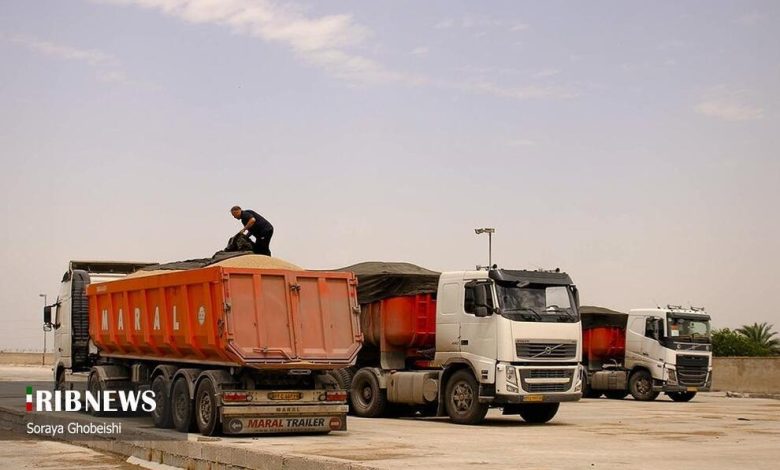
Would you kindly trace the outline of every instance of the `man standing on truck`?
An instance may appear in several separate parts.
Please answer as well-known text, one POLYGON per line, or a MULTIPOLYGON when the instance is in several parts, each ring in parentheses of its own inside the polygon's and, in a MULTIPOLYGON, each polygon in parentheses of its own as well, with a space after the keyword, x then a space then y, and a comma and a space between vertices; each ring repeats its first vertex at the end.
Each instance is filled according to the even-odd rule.
POLYGON ((243 224, 243 228, 239 233, 247 232, 247 235, 254 235, 256 240, 253 246, 253 252, 256 254, 271 256, 270 247, 270 242, 273 235, 273 226, 263 217, 253 210, 242 210, 240 206, 236 205, 231 208, 231 214, 243 224))

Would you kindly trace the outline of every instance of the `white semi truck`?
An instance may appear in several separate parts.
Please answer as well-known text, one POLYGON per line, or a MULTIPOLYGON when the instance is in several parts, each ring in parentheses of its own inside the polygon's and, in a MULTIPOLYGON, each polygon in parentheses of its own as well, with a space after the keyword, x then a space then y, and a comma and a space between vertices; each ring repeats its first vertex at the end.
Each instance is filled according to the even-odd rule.
POLYGON ((669 305, 665 308, 632 309, 627 314, 598 307, 583 306, 580 310, 582 317, 583 339, 583 367, 584 373, 583 398, 595 398, 604 394, 609 398, 622 399, 630 393, 636 400, 653 401, 661 392, 665 392, 672 400, 683 402, 691 400, 699 391, 709 391, 712 381, 712 350, 710 338, 710 316, 700 308, 669 305))
POLYGON ((579 400, 581 396, 580 350, 581 334, 577 289, 568 275, 561 272, 494 269, 437 273, 404 263, 362 263, 343 269, 357 274, 362 330, 366 338, 355 368, 341 370, 343 387, 350 387, 353 412, 362 417, 377 417, 394 408, 414 408, 428 415, 449 416, 455 423, 472 424, 482 421, 489 407, 502 408, 504 414, 522 416, 526 422, 545 423, 555 416, 561 402, 579 400))

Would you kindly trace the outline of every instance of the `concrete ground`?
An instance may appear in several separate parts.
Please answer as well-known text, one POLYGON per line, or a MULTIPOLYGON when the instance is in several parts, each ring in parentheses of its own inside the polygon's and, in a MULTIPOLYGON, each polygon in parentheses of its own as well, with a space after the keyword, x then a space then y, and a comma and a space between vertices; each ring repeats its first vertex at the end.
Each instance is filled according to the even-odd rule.
POLYGON ((0 427, 0 468, 7 469, 77 469, 81 470, 102 469, 139 470, 141 467, 127 463, 126 458, 95 451, 87 448, 62 442, 49 441, 32 438, 20 438, 20 436, 0 427))
MULTIPOLYGON (((495 468, 499 466, 516 469, 588 469, 629 467, 633 469, 686 468, 730 469, 734 468, 775 469, 780 458, 780 401, 765 399, 729 398, 720 393, 700 394, 690 403, 675 403, 663 397, 653 402, 639 402, 629 399, 624 400, 590 399, 564 404, 552 422, 545 425, 527 425, 518 417, 505 417, 491 410, 485 423, 479 426, 461 426, 452 424, 445 418, 366 419, 349 417, 349 432, 324 435, 280 436, 204 439, 191 434, 190 441, 202 441, 210 450, 209 455, 244 453, 248 465, 262 467, 261 462, 278 457, 280 466, 290 458, 306 463, 305 468, 400 468, 414 469, 443 468, 452 469, 478 467, 495 468)), ((0 380, 40 380, 48 378, 48 369, 1 366, 0 380)), ((128 426, 149 429, 151 418, 131 418, 122 420, 128 426)), ((0 441, 1 457, 23 452, 22 447, 0 441)), ((0 397, 0 406, 18 406, 18 401, 0 397)), ((151 429, 147 432, 172 433, 176 431, 151 429)))

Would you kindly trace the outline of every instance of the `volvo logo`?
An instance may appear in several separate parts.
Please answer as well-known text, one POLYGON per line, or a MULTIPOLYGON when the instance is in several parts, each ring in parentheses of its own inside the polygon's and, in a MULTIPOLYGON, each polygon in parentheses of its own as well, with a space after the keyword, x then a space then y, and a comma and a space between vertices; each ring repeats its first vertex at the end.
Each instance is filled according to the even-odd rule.
POLYGON ((557 344, 559 345, 551 346, 545 346, 544 350, 533 356, 532 357, 534 358, 542 356, 549 356, 551 355, 553 351, 562 346, 564 345, 562 344, 557 344))

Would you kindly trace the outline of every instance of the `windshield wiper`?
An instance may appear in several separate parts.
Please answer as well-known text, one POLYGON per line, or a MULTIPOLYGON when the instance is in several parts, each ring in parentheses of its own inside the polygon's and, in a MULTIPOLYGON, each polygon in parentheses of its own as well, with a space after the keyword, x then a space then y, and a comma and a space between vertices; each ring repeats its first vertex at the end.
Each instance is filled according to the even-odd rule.
POLYGON ((531 312, 535 318, 539 321, 543 321, 543 318, 541 314, 532 308, 528 307, 526 308, 517 309, 520 311, 524 311, 531 312))
POLYGON ((573 320, 575 319, 575 316, 566 309, 563 309, 559 307, 555 307, 551 308, 548 308, 547 311, 556 313, 561 314, 561 313, 566 315, 566 318, 573 320))

